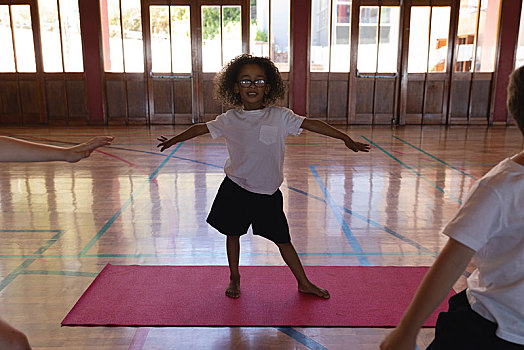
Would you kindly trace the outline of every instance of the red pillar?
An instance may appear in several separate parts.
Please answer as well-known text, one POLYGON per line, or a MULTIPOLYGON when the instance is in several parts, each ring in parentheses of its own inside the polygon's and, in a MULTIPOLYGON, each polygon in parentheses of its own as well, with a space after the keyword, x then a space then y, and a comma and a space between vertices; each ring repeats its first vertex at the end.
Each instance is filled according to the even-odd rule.
POLYGON ((83 55, 84 63, 84 69, 86 80, 86 86, 89 124, 102 124, 106 121, 104 119, 103 98, 102 65, 100 37, 100 29, 98 1, 88 0, 79 0, 80 24, 82 36, 83 55))
POLYGON ((518 37, 520 19, 521 5, 521 0, 503 0, 502 2, 499 37, 499 43, 498 58, 495 81, 494 102, 493 123, 499 124, 508 122, 508 117, 506 107, 507 89, 507 85, 509 81, 509 75, 513 72, 515 57, 515 53, 518 37))
POLYGON ((292 57, 291 76, 292 82, 291 90, 292 94, 291 107, 296 114, 302 115, 306 116, 307 90, 308 62, 309 32, 309 23, 311 7, 311 0, 291 0, 291 8, 292 24, 291 28, 292 36, 292 57))

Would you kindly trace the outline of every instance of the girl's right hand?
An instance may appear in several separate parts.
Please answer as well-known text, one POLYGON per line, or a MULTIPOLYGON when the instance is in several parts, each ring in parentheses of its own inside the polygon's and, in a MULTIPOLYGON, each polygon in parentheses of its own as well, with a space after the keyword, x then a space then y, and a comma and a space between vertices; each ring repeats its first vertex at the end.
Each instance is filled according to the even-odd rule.
POLYGON ((162 152, 170 147, 174 144, 173 139, 174 141, 174 138, 170 139, 168 139, 164 136, 161 136, 156 139, 161 142, 157 146, 157 147, 161 147, 160 150, 162 152))

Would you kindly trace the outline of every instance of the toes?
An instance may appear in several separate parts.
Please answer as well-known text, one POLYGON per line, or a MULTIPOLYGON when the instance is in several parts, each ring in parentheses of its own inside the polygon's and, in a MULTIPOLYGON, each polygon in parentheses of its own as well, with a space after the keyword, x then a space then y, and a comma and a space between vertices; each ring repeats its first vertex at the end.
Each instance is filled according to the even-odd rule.
POLYGON ((230 289, 226 290, 225 295, 226 293, 226 296, 233 298, 238 298, 240 294, 240 291, 234 290, 228 290, 230 289))

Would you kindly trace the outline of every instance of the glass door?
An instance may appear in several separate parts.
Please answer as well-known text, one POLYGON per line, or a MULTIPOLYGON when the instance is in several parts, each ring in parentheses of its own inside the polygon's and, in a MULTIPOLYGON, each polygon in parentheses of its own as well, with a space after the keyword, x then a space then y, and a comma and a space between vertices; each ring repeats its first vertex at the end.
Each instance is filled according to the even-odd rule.
POLYGON ((199 77, 199 110, 202 121, 212 120, 226 108, 213 98, 214 94, 214 85, 213 80, 217 72, 232 59, 243 52, 248 52, 248 37, 249 29, 248 2, 244 0, 220 1, 214 0, 203 0, 199 8, 200 12, 201 30, 199 34, 201 65, 199 77))
POLYGON ((450 44, 453 31, 452 10, 451 6, 443 5, 427 6, 412 5, 408 10, 409 16, 407 22, 406 39, 407 44, 404 51, 404 62, 402 80, 402 91, 399 124, 445 124, 448 107, 448 101, 452 63, 452 49, 450 44))
POLYGON ((189 1, 171 1, 149 2, 147 9, 148 23, 147 27, 146 64, 148 75, 148 88, 150 119, 151 124, 187 124, 197 122, 196 104, 194 100, 195 92, 195 67, 196 63, 192 53, 195 47, 194 25, 192 27, 193 14, 195 6, 189 1))
POLYGON ((248 52, 248 11, 247 0, 232 0, 228 1, 206 0, 195 1, 185 0, 151 0, 147 3, 146 64, 148 75, 148 89, 150 120, 151 124, 190 124, 211 119, 222 112, 223 106, 213 99, 213 80, 216 73, 230 60, 243 52, 248 52))
POLYGON ((39 33, 39 27, 35 25, 38 15, 34 1, 0 1, 0 43, 3 50, 0 59, 0 124, 40 124, 46 122, 44 88, 39 33))
POLYGON ((357 66, 351 76, 351 101, 355 101, 351 107, 351 116, 350 123, 359 124, 391 124, 396 115, 399 86, 399 63, 400 59, 399 40, 399 33, 401 17, 400 6, 376 6, 370 2, 362 1, 359 7, 355 5, 353 15, 356 22, 353 27, 358 29, 354 34, 352 51, 356 52, 353 59, 352 66, 357 66))

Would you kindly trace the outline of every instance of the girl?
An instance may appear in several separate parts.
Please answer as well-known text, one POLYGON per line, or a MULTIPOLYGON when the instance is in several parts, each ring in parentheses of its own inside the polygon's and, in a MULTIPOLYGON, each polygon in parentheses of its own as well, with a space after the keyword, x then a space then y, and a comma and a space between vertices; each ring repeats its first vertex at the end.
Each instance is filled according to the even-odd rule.
POLYGON ((218 191, 207 220, 210 225, 227 236, 226 244, 230 273, 230 282, 226 290, 227 297, 238 298, 240 295, 240 276, 238 267, 240 250, 239 237, 247 232, 248 228, 252 224, 253 233, 264 237, 276 243, 284 260, 291 270, 298 282, 298 291, 308 293, 327 299, 330 297, 328 291, 315 285, 308 280, 298 256, 290 240, 289 229, 283 206, 282 194, 279 188, 283 181, 284 141, 288 134, 297 135, 304 129, 342 140, 348 148, 356 152, 360 151, 369 152, 369 145, 353 141, 349 136, 318 120, 311 120, 295 114, 289 109, 271 105, 284 96, 284 86, 278 70, 269 59, 243 54, 232 60, 215 78, 216 96, 222 103, 242 108, 229 110, 210 122, 193 125, 185 131, 169 140, 163 136, 157 138, 161 142, 157 147, 162 151, 178 143, 209 132, 213 138, 220 137, 225 138, 229 155, 224 168, 226 176, 218 191))

